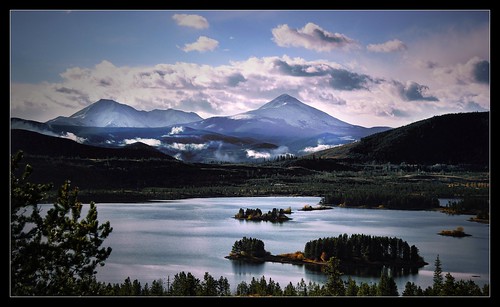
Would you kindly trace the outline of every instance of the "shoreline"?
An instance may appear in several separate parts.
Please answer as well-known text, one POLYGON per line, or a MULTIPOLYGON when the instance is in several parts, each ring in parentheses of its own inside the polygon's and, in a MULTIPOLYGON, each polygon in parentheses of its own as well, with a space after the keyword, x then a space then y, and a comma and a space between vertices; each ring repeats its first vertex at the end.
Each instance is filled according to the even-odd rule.
MULTIPOLYGON (((269 254, 262 257, 248 256, 234 255, 230 255, 223 257, 230 260, 243 261, 253 263, 262 263, 269 262, 282 263, 286 263, 294 265, 309 265, 324 266, 328 263, 325 261, 317 261, 305 258, 306 259, 297 259, 292 257, 293 252, 292 254, 283 254, 275 255, 269 254)), ((422 261, 415 264, 403 263, 372 262, 362 261, 341 261, 341 265, 347 266, 354 265, 369 267, 386 266, 391 266, 405 268, 420 268, 424 266, 429 264, 428 262, 422 261)))

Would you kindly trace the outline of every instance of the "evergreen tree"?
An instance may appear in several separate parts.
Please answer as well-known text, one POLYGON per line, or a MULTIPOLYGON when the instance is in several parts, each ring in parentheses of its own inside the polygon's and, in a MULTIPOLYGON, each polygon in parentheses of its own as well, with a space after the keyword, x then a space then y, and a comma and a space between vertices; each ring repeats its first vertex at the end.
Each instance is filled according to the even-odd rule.
POLYGON ((325 272, 327 275, 327 281, 325 284, 325 289, 328 295, 335 296, 345 296, 345 289, 343 280, 341 278, 342 274, 340 270, 340 261, 335 256, 329 259, 325 268, 325 272))
POLYGON ((296 287, 297 293, 297 295, 302 296, 308 296, 307 284, 305 282, 303 278, 301 278, 300 282, 298 282, 296 287))
POLYGON ((441 289, 443 285, 443 279, 441 266, 441 262, 438 254, 435 261, 435 268, 433 278, 433 291, 434 295, 441 295, 441 289))
POLYGON ((396 296, 400 295, 398 293, 397 286, 392 276, 388 276, 386 272, 383 272, 380 278, 377 289, 377 296, 396 296))
POLYGON ((369 284, 365 282, 361 282, 358 288, 357 296, 371 296, 376 295, 371 293, 371 289, 369 284))
POLYGON ((218 295, 221 296, 229 296, 231 295, 230 286, 228 281, 226 277, 220 276, 220 277, 217 283, 218 295))
POLYGON ((205 296, 216 296, 218 295, 217 282, 208 272, 205 272, 203 281, 201 284, 201 291, 200 295, 205 296))
POLYGON ((423 292, 420 286, 418 286, 414 283, 409 281, 405 284, 405 288, 402 294, 402 296, 422 296, 423 294, 423 292))
POLYGON ((153 280, 149 292, 151 296, 162 296, 167 294, 165 291, 163 284, 163 280, 161 279, 157 280, 153 280))
POLYGON ((46 216, 41 216, 39 204, 46 196, 46 192, 50 189, 50 185, 31 184, 28 179, 33 170, 28 164, 20 178, 16 177, 15 173, 22 158, 22 151, 11 158, 11 287, 13 295, 96 295, 103 288, 98 285, 95 275, 97 266, 103 266, 111 252, 111 248, 100 248, 105 238, 111 233, 112 229, 109 222, 99 225, 95 203, 91 202, 90 207, 85 218, 81 218, 82 204, 77 199, 78 189, 72 188, 69 181, 65 182, 59 190, 57 199, 52 208, 48 210, 46 216))
POLYGON ((357 296, 358 294, 359 288, 355 280, 354 280, 349 276, 348 280, 346 282, 346 286, 345 295, 348 296, 357 296))
POLYGON ((248 296, 249 294, 250 293, 248 284, 244 281, 241 281, 237 286, 236 291, 236 295, 239 296, 248 296))
POLYGON ((284 288, 283 292, 283 296, 297 296, 298 294, 295 288, 292 283, 293 282, 289 282, 289 284, 284 288))
POLYGON ((187 274, 183 271, 174 276, 174 279, 171 286, 171 295, 176 296, 196 296, 201 294, 201 290, 202 288, 199 279, 195 278, 189 271, 187 274))
POLYGON ((455 279, 449 272, 445 275, 445 279, 444 282, 442 286, 441 293, 440 295, 445 296, 452 296, 457 295, 456 291, 455 290, 455 279))

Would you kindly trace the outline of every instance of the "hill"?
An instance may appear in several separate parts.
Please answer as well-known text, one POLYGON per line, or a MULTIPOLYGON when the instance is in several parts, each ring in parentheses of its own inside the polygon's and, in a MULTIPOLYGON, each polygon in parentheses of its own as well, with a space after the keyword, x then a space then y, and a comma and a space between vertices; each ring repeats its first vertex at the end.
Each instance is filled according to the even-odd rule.
POLYGON ((442 115, 419 121, 397 128, 367 136, 356 142, 314 153, 315 157, 340 159, 355 162, 397 163, 418 164, 448 164, 455 165, 460 164, 488 166, 490 157, 489 136, 489 122, 490 112, 471 112, 442 115))
POLYGON ((23 150, 27 154, 33 155, 55 157, 74 157, 94 159, 103 159, 112 157, 120 159, 148 159, 177 160, 171 156, 165 154, 146 144, 137 142, 120 148, 110 148, 100 147, 82 144, 72 140, 59 137, 49 136, 32 131, 17 129, 11 129, 11 153, 13 154, 19 150, 23 150))

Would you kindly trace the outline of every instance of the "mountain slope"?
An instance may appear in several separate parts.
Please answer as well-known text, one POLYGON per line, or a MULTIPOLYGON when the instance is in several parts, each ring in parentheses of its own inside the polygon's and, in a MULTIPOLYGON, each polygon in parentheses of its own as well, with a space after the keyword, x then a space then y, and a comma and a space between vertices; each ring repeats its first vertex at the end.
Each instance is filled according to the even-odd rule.
POLYGON ((373 161, 399 163, 404 162, 412 164, 466 164, 487 166, 489 162, 489 112, 474 112, 468 113, 446 114, 415 122, 408 125, 371 135, 363 138, 357 142, 314 153, 315 157, 345 159, 363 162, 373 161))
POLYGON ((69 117, 60 116, 45 123, 52 125, 84 126, 91 127, 163 127, 178 124, 182 124, 202 120, 202 118, 193 112, 186 112, 172 109, 164 110, 139 111, 130 106, 112 100, 102 99, 75 113, 69 117))
MULTIPOLYGON (((325 133, 330 133, 340 137, 344 137, 349 136, 356 139, 374 132, 371 128, 367 128, 350 124, 342 121, 326 113, 301 102, 295 98, 287 94, 283 94, 262 106, 258 109, 235 115, 226 117, 213 117, 187 125, 193 128, 206 130, 233 135, 257 135, 260 137, 272 142, 277 140, 302 138, 309 137, 325 133)), ((376 127, 377 131, 390 129, 388 127, 376 127)))
POLYGON ((324 112, 309 106, 301 102, 295 98, 287 94, 283 94, 262 106, 259 109, 243 113, 243 115, 253 115, 275 119, 283 119, 288 125, 305 129, 314 129, 321 132, 327 131, 336 128, 345 128, 353 126, 349 124, 331 116, 324 112))
POLYGON ((13 154, 22 149, 26 153, 31 155, 55 157, 74 157, 96 159, 112 158, 133 159, 148 159, 153 158, 157 159, 170 160, 174 161, 174 158, 159 151, 152 147, 142 143, 135 143, 119 148, 107 148, 87 145, 78 143, 73 140, 50 136, 31 131, 18 129, 11 129, 11 153, 13 154))

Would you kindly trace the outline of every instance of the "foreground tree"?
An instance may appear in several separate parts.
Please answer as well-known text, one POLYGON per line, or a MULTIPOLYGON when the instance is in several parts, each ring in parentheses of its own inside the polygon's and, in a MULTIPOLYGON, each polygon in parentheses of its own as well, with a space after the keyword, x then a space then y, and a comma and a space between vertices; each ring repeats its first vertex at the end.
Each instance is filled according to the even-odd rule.
POLYGON ((325 272, 327 276, 327 280, 325 284, 325 288, 327 295, 336 296, 345 296, 345 290, 344 283, 341 277, 342 273, 340 270, 340 260, 335 257, 331 257, 328 261, 325 268, 325 272))
POLYGON ((92 201, 85 218, 81 218, 82 204, 77 199, 78 189, 72 188, 68 180, 59 189, 58 197, 52 208, 48 210, 45 216, 41 213, 40 203, 45 200, 52 185, 46 185, 30 183, 28 179, 32 171, 31 165, 27 164, 20 178, 16 176, 23 153, 19 152, 11 158, 11 268, 11 293, 16 296, 23 295, 92 295, 99 294, 102 288, 95 278, 97 266, 102 266, 111 253, 111 248, 101 248, 104 239, 111 233, 112 229, 109 222, 99 225, 96 206, 92 201))

